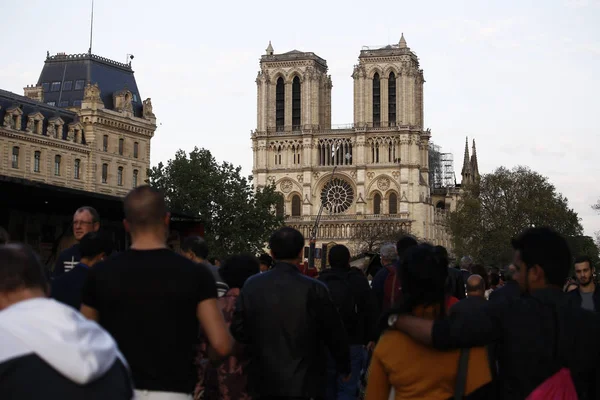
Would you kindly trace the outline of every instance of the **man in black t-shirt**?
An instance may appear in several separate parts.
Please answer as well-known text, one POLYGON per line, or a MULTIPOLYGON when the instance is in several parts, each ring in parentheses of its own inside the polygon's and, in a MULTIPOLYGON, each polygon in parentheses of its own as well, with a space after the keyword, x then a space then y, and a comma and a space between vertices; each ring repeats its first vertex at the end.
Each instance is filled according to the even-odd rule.
POLYGON ((209 271, 168 249, 165 242, 170 216, 166 209, 164 198, 160 192, 148 186, 140 186, 131 191, 125 199, 124 207, 125 217, 124 225, 132 238, 132 245, 130 249, 99 264, 90 271, 83 291, 81 312, 87 317, 98 321, 115 339, 130 365, 137 395, 150 400, 155 393, 162 399, 190 399, 195 383, 195 375, 193 365, 194 347, 198 334, 198 319, 215 353, 223 357, 231 351, 232 341, 216 302, 217 293, 214 279, 209 271))

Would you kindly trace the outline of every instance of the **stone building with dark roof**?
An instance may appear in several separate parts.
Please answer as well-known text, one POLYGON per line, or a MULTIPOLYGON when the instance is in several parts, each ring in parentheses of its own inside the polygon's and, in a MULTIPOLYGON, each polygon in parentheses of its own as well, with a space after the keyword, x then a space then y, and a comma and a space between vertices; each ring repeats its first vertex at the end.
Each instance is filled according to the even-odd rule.
POLYGON ((74 210, 80 206, 93 204, 104 209, 103 219, 114 219, 116 231, 120 230, 121 200, 131 188, 144 183, 150 163, 150 145, 157 126, 150 99, 142 100, 130 63, 124 64, 88 53, 72 55, 60 54, 52 56, 48 54, 37 84, 24 88, 24 96, 0 89, 0 207, 5 210, 0 217, 0 226, 7 228, 12 238, 42 248, 62 234, 69 234, 68 224, 74 210))

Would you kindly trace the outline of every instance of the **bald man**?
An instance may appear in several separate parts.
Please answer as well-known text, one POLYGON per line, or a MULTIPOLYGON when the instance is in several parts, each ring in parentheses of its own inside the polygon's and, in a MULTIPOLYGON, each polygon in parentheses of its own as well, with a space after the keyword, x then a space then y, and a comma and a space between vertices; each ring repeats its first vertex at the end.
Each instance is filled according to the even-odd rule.
POLYGON ((485 282, 482 276, 478 275, 471 275, 467 280, 466 287, 467 297, 485 297, 485 282))

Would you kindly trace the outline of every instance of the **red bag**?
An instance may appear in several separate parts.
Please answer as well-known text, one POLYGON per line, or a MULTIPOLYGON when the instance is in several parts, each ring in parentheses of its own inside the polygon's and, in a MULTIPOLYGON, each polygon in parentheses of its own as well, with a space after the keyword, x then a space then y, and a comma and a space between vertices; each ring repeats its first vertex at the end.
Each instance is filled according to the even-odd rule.
POLYGON ((566 368, 562 368, 556 373, 547 379, 534 390, 525 400, 577 400, 578 398, 571 375, 570 370, 566 368))

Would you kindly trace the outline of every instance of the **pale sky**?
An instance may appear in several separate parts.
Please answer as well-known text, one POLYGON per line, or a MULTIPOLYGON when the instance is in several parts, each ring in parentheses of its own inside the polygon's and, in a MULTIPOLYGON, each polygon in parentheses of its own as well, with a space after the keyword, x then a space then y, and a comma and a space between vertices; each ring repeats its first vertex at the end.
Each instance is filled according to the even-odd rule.
MULTIPOLYGON (((353 122, 353 88, 352 71, 362 45, 383 45, 397 43, 403 31, 409 47, 419 56, 425 79, 425 126, 432 129, 432 140, 454 155, 455 171, 460 177, 465 137, 476 138, 480 173, 488 173, 500 166, 526 165, 548 177, 578 213, 588 236, 600 229, 600 217, 590 207, 600 196, 599 174, 600 124, 600 0, 438 1, 264 1, 96 0, 93 53, 125 63, 127 53, 134 54, 133 66, 142 99, 151 97, 159 125, 152 143, 152 165, 172 158, 177 149, 192 150, 194 146, 209 148, 216 158, 241 165, 246 176, 252 172, 251 130, 256 128, 256 77, 260 59, 270 39, 277 54, 292 50, 311 51, 327 60, 333 81, 332 102, 333 125, 353 122)), ((23 0, 18 3, 0 0, 4 36, 0 66, 0 88, 22 94, 22 87, 37 82, 47 52, 85 53, 89 46, 90 0, 23 0)))

